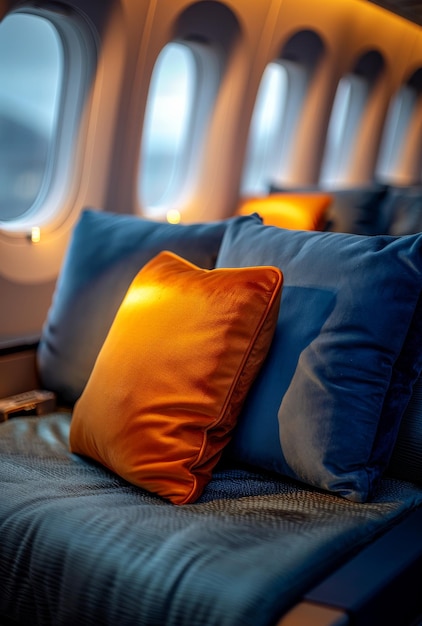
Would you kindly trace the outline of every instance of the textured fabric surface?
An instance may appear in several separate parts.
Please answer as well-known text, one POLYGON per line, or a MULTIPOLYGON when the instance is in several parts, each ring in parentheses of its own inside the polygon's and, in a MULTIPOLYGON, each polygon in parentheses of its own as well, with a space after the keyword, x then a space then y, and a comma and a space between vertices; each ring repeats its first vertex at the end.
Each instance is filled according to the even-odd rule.
POLYGON ((402 419, 397 439, 388 470, 390 475, 407 480, 422 483, 422 376, 420 376, 414 386, 411 398, 402 419))
POLYGON ((411 396, 412 387, 422 367, 422 234, 396 238, 385 236, 368 237, 346 234, 291 231, 265 226, 251 216, 227 227, 217 260, 217 267, 271 264, 280 267, 285 278, 278 325, 269 355, 250 393, 240 416, 230 452, 239 460, 282 473, 356 501, 363 501, 369 497, 376 482, 388 464, 403 413, 411 396))
POLYGON ((71 450, 99 461, 133 484, 141 486, 179 505, 195 501, 201 493, 228 442, 244 399, 268 352, 278 319, 282 281, 281 270, 273 267, 205 270, 170 252, 162 252, 142 268, 132 283, 117 313, 84 391, 74 407, 70 438, 71 450))
POLYGON ((43 386, 57 393, 63 402, 73 404, 80 395, 86 384, 97 356, 119 306, 131 282, 142 266, 162 250, 169 250, 204 268, 213 268, 227 221, 212 222, 205 224, 174 225, 156 222, 134 216, 86 210, 82 214, 74 230, 42 334, 38 350, 38 367, 43 386))
POLYGON ((371 503, 357 504, 268 475, 234 468, 219 469, 197 503, 178 507, 131 485, 95 463, 70 454, 68 444, 70 414, 55 414, 46 417, 13 419, 0 426, 0 614, 32 626, 181 626, 269 626, 312 585, 360 545, 368 541, 412 506, 422 503, 422 490, 395 479, 382 481, 371 503))

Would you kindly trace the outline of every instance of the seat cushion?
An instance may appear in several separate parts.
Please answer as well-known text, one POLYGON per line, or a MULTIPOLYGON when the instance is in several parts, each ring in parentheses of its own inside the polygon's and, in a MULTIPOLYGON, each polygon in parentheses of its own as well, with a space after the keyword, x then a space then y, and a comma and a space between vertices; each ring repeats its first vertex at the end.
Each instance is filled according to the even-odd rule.
POLYGON ((236 459, 285 474, 356 501, 364 501, 369 498, 378 479, 388 464, 402 416, 422 366, 422 235, 393 238, 385 236, 368 237, 335 233, 293 231, 264 226, 252 216, 227 228, 217 261, 217 267, 235 267, 267 263, 280 267, 284 275, 283 299, 277 329, 269 356, 252 388, 235 432, 230 452, 236 459))
POLYGON ((331 201, 325 215, 325 230, 344 233, 369 235, 382 234, 386 232, 383 204, 389 187, 383 184, 373 183, 368 185, 343 188, 322 188, 318 186, 306 186, 294 188, 285 188, 274 185, 270 185, 270 193, 278 195, 297 193, 325 193, 331 195, 331 201))
POLYGON ((422 489, 394 479, 382 480, 372 502, 361 506, 300 485, 286 478, 240 468, 218 469, 197 503, 175 506, 157 496, 130 484, 98 463, 70 453, 68 444, 71 415, 55 414, 49 416, 12 419, 0 425, 0 531, 0 615, 31 626, 55 626, 62 624, 89 626, 132 626, 136 624, 162 624, 246 626, 273 626, 285 611, 360 546, 365 544, 422 501, 422 489))
POLYGON ((330 206, 327 216, 327 229, 334 232, 368 235, 375 235, 385 232, 382 217, 382 204, 386 194, 387 187, 382 185, 374 185, 372 186, 332 190, 333 201, 330 206))
POLYGON ((385 198, 382 205, 383 219, 387 226, 389 234, 394 235, 402 235, 422 232, 422 186, 409 186, 407 187, 390 187, 385 198))

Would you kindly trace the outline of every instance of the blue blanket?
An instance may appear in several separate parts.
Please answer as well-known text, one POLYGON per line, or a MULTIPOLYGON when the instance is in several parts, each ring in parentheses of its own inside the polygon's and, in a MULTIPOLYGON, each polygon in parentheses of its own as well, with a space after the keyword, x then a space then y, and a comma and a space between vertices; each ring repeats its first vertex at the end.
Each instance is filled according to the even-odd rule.
POLYGON ((372 503, 357 504, 304 487, 294 482, 240 468, 219 469, 198 503, 178 507, 129 484, 95 463, 71 454, 68 448, 70 414, 58 413, 42 418, 16 418, 0 425, 0 615, 31 625, 190 626, 262 626, 272 624, 311 587, 355 550, 390 525, 408 509, 422 502, 422 490, 402 481, 384 479, 372 503))

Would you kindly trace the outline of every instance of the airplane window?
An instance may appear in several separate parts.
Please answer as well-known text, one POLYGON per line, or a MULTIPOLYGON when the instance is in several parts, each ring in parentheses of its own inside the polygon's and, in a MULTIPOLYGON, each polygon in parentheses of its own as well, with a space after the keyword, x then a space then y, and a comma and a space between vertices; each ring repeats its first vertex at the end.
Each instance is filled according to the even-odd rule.
POLYGON ((274 174, 273 170, 278 150, 282 128, 283 114, 286 102, 288 77, 286 69, 279 63, 269 63, 264 73, 260 86, 251 123, 244 172, 242 180, 241 189, 243 195, 267 194, 268 185, 274 174))
POLYGON ((62 76, 62 49, 61 42, 53 25, 42 17, 30 14, 17 13, 6 17, 0 24, 0 221, 12 221, 27 213, 40 193, 47 173, 50 153, 54 139, 62 76))
POLYGON ((336 93, 328 129, 321 171, 321 182, 328 186, 338 186, 349 183, 354 154, 357 144, 362 145, 363 138, 359 136, 360 126, 372 91, 382 73, 384 61, 380 53, 376 51, 369 51, 359 58, 352 72, 343 77, 339 82, 336 93))
POLYGON ((387 179, 395 174, 401 159, 403 146, 410 121, 417 102, 418 93, 415 89, 406 85, 401 88, 392 102, 388 112, 383 139, 380 152, 380 158, 377 170, 377 175, 381 178, 385 177, 387 179))
POLYGON ((185 157, 188 147, 195 90, 197 69, 194 54, 188 46, 180 43, 173 42, 166 45, 158 57, 152 78, 145 118, 141 160, 138 181, 138 193, 146 215, 153 216, 171 195, 174 198, 179 192, 183 181, 187 161, 185 157))
POLYGON ((362 77, 351 74, 342 78, 339 82, 334 102, 329 124, 321 176, 321 182, 328 185, 338 184, 345 181, 348 171, 349 157, 353 150, 353 143, 356 137, 356 133, 363 109, 368 96, 369 88, 368 81, 362 77))
POLYGON ((421 161, 420 134, 422 114, 419 107, 422 91, 422 69, 417 69, 405 84, 398 90, 389 107, 380 148, 376 174, 379 179, 383 179, 387 181, 408 182, 420 181, 420 165, 421 161))

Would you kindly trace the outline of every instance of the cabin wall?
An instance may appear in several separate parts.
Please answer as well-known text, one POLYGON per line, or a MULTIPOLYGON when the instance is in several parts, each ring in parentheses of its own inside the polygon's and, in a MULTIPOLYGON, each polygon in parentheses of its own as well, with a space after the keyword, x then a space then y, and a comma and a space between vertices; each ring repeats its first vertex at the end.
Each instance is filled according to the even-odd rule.
MULTIPOLYGON (((48 310, 71 231, 83 207, 142 215, 144 211, 137 196, 137 179, 140 163, 140 145, 151 78, 156 60, 162 48, 176 35, 213 41, 221 52, 222 75, 210 114, 204 121, 203 141, 197 146, 196 173, 183 208, 183 221, 213 220, 232 215, 237 204, 250 124, 261 79, 267 65, 288 50, 293 61, 297 50, 291 42, 300 33, 311 33, 319 51, 304 100, 299 109, 292 106, 292 125, 280 149, 281 161, 277 175, 279 182, 302 185, 317 183, 320 177, 327 131, 337 87, 341 78, 354 69, 358 59, 369 52, 377 53, 382 68, 375 81, 350 155, 346 183, 365 184, 373 179, 384 126, 390 101, 400 88, 422 65, 422 29, 364 0, 262 0, 258 2, 241 0, 101 0, 68 0, 62 5, 72 8, 91 34, 95 45, 95 63, 77 135, 73 138, 75 150, 65 194, 50 221, 42 224, 40 243, 32 243, 25 228, 12 229, 0 227, 0 341, 39 333, 48 310)), ((407 184, 421 179, 422 111, 420 106, 409 124, 407 140, 396 164, 395 182, 407 184)), ((23 1, 0 0, 0 16, 27 6, 23 1)))

